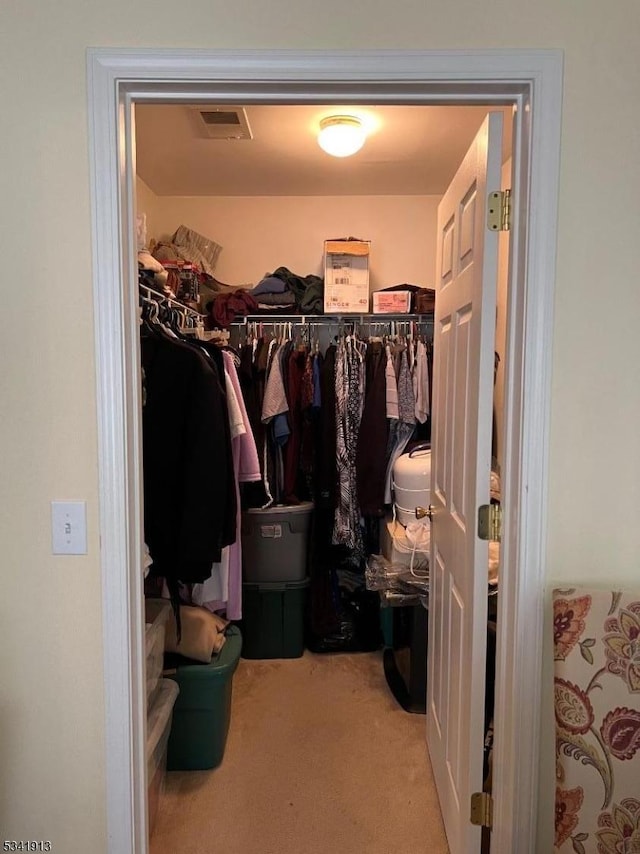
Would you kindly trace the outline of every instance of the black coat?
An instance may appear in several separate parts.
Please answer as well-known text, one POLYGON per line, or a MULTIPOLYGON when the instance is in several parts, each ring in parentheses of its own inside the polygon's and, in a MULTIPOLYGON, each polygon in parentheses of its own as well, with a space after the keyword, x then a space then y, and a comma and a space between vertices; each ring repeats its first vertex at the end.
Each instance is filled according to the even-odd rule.
POLYGON ((145 398, 143 413, 144 516, 145 537, 153 560, 152 574, 165 577, 174 590, 176 581, 187 583, 201 583, 210 577, 212 564, 220 560, 222 548, 228 538, 230 467, 232 463, 224 388, 214 364, 197 348, 156 332, 143 336, 141 343, 145 398))

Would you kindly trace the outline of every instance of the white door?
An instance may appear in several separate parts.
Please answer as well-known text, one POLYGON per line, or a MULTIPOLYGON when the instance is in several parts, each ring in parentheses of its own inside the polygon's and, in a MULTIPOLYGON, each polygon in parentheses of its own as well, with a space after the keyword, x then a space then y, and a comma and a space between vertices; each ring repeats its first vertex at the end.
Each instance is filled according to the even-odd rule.
POLYGON ((477 508, 489 501, 498 235, 486 229, 487 192, 501 188, 502 114, 489 113, 439 206, 434 339, 434 421, 432 435, 432 503, 434 507, 432 534, 427 713, 427 741, 451 854, 473 854, 480 851, 480 828, 470 825, 470 794, 482 790, 487 602, 488 544, 477 537, 477 508))

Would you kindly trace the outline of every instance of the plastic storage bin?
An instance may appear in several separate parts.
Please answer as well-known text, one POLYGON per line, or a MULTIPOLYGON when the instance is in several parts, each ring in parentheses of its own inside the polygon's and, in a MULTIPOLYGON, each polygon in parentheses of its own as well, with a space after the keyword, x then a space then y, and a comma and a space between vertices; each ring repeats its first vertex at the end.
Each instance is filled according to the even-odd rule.
POLYGON ((148 711, 147 732, 147 760, 149 832, 153 832, 157 815, 159 803, 164 790, 167 762, 167 747, 172 721, 172 714, 179 691, 178 685, 171 680, 159 679, 157 694, 153 703, 148 711))
POLYGON ((146 663, 146 684, 147 710, 151 707, 159 689, 163 666, 165 639, 165 629, 167 620, 171 611, 170 604, 159 600, 145 600, 145 618, 146 622, 145 637, 146 663))
POLYGON ((314 504, 310 502, 303 502, 294 506, 275 506, 265 509, 251 509, 243 513, 242 522, 243 578, 246 582, 269 582, 302 581, 307 575, 307 566, 309 535, 314 504))
POLYGON ((304 619, 306 595, 309 580, 278 583, 243 583, 243 633, 244 637, 243 658, 250 659, 296 658, 302 656, 304 649, 304 619))
POLYGON ((228 628, 226 641, 221 651, 209 664, 193 663, 178 663, 174 673, 167 674, 180 686, 180 693, 175 706, 173 724, 169 740, 167 766, 169 770, 203 770, 217 767, 223 759, 231 717, 232 679, 239 661, 242 644, 242 635, 236 626, 228 628))
POLYGON ((417 604, 387 609, 393 614, 392 645, 384 650, 383 657, 384 671, 389 688, 396 699, 405 710, 412 713, 426 714, 426 706, 428 612, 422 604, 417 604))

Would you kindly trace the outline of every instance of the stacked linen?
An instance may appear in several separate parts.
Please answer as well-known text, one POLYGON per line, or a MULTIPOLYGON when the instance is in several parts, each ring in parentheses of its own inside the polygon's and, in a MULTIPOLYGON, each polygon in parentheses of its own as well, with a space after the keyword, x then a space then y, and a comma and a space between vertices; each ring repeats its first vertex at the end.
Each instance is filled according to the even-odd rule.
POLYGON ((311 274, 303 276, 291 272, 288 268, 281 266, 272 273, 264 277, 255 288, 250 291, 251 296, 257 301, 260 312, 286 313, 322 313, 323 305, 324 281, 319 276, 311 274))
POLYGON ((213 280, 213 295, 206 305, 210 328, 227 328, 236 318, 256 314, 274 314, 322 313, 324 284, 322 278, 312 274, 304 276, 293 273, 286 267, 278 267, 273 273, 265 275, 261 281, 253 288, 243 286, 233 287, 213 280))
POLYGON ((251 294, 257 303, 259 311, 272 311, 289 312, 293 310, 296 304, 295 295, 288 289, 285 280, 273 275, 269 275, 262 279, 258 285, 252 289, 251 294))

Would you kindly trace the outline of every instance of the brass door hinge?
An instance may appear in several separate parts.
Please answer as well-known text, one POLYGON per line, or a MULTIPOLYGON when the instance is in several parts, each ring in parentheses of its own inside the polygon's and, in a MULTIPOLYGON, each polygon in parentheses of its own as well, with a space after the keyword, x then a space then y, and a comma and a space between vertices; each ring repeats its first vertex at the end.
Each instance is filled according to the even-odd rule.
POLYGON ((501 191, 494 191, 488 194, 487 221, 487 226, 489 230, 496 231, 509 231, 511 226, 511 189, 501 191))
POLYGON ((491 828, 493 815, 493 800, 491 794, 484 792, 478 792, 471 795, 470 821, 473 825, 491 828))
POLYGON ((498 504, 489 504, 487 505, 481 505, 478 510, 478 537, 483 540, 501 542, 502 520, 502 507, 498 504))

